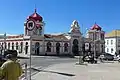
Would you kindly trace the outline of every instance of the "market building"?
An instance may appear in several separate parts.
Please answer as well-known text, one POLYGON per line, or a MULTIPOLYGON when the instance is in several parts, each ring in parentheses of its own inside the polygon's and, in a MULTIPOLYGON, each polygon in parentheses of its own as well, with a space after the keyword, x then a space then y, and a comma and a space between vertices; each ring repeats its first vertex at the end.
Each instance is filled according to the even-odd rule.
MULTIPOLYGON (((0 48, 1 52, 6 49, 12 49, 17 50, 19 54, 24 54, 29 55, 30 53, 36 55, 63 55, 67 54, 74 55, 78 55, 83 49, 83 47, 84 43, 88 43, 92 46, 93 46, 93 41, 96 40, 96 50, 98 53, 103 52, 104 52, 104 31, 102 31, 101 27, 100 27, 96 24, 94 24, 92 28, 89 30, 88 31, 88 37, 86 38, 83 37, 81 31, 80 32, 80 27, 77 20, 74 20, 71 25, 70 29, 71 30, 65 33, 57 34, 46 34, 44 33, 45 25, 46 24, 43 19, 43 17, 39 15, 35 8, 35 12, 26 19, 24 23, 24 34, 16 35, 6 35, 5 33, 4 37, 0 38, 0 48), (96 37, 93 37, 94 36, 96 37)), ((90 46, 90 50, 93 51, 93 47, 91 47, 90 46)), ((87 47, 85 48, 88 48, 88 44, 87 47)))

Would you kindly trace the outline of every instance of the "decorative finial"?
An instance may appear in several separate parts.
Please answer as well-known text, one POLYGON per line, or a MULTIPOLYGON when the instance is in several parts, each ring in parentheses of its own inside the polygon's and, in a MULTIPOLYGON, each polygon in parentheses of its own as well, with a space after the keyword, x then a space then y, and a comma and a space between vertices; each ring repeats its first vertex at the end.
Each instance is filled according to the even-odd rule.
POLYGON ((96 20, 95 23, 96 25, 96 20))
POLYGON ((35 3, 35 14, 37 12, 36 5, 35 3))
POLYGON ((35 7, 35 9, 35 14, 37 11, 35 7))

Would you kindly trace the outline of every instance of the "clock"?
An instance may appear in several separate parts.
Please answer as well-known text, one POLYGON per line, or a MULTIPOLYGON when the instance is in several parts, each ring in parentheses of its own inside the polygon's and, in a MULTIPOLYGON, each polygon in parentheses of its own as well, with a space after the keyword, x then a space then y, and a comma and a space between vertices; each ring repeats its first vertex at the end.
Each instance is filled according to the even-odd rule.
POLYGON ((36 25, 34 20, 28 20, 26 24, 26 28, 30 31, 33 30, 36 25))

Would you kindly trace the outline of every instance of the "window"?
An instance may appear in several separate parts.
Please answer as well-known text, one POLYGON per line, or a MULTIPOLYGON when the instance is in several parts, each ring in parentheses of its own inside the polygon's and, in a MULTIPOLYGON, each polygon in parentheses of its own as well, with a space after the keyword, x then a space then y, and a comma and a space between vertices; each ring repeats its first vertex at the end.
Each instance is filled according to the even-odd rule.
POLYGON ((101 45, 102 53, 104 52, 104 47, 105 46, 101 45))
POLYGON ((107 48, 107 52, 109 52, 109 48, 107 48))
POLYGON ((10 43, 8 43, 8 51, 10 48, 10 43))
POLYGON ((109 40, 107 40, 107 46, 109 44, 109 40))
POLYGON ((60 43, 58 41, 56 44, 56 52, 58 56, 60 52, 60 43))
POLYGON ((28 52, 28 42, 26 42, 25 45, 25 54, 29 53, 28 52))
POLYGON ((18 50, 18 42, 16 42, 16 50, 18 50))
POLYGON ((65 43, 64 46, 64 52, 68 52, 68 43, 65 43))
POLYGON ((21 42, 20 45, 20 53, 24 52, 23 51, 23 42, 21 42))
POLYGON ((113 48, 111 48, 111 53, 113 53, 113 48))
POLYGON ((104 34, 102 32, 101 36, 101 40, 104 40, 104 34))
POLYGON ((14 50, 14 43, 12 43, 12 50, 14 50))
POLYGON ((50 42, 48 42, 47 45, 47 52, 51 52, 51 46, 52 46, 50 42))
POLYGON ((6 41, 4 44, 4 48, 6 49, 7 48, 6 41))
POLYGON ((113 44, 113 40, 111 40, 111 46, 113 44))

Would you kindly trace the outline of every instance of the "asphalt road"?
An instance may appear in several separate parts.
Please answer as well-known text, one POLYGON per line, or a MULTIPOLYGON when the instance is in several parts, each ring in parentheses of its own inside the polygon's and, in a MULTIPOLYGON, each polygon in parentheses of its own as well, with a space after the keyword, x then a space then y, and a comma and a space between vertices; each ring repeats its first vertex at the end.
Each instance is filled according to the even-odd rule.
MULTIPOLYGON (((42 56, 38 57, 32 57, 31 62, 32 66, 31 64, 32 68, 43 69, 44 69, 52 65, 57 64, 64 63, 75 62, 79 61, 75 58, 63 57, 47 56, 40 57, 42 56)), ((26 62, 28 65, 29 67, 30 59, 20 59, 20 63, 22 64, 26 62)), ((37 71, 33 70, 32 69, 32 73, 37 71)), ((62 66, 62 65, 61 64, 61 66, 62 66)))

